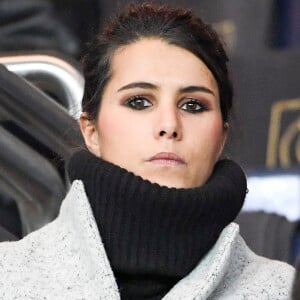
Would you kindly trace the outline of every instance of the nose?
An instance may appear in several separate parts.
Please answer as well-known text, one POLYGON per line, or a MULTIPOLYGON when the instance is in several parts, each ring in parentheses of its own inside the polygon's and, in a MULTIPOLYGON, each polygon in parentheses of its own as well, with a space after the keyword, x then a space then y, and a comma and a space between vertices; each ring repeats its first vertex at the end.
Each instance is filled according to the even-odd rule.
POLYGON ((169 139, 180 140, 182 137, 182 127, 181 120, 179 114, 179 113, 176 108, 168 108, 161 110, 158 115, 157 121, 155 127, 155 137, 158 139, 164 138, 169 139))
POLYGON ((178 135, 176 131, 170 132, 164 131, 166 130, 162 130, 159 132, 159 136, 164 137, 162 136, 167 136, 169 138, 177 138, 178 135))

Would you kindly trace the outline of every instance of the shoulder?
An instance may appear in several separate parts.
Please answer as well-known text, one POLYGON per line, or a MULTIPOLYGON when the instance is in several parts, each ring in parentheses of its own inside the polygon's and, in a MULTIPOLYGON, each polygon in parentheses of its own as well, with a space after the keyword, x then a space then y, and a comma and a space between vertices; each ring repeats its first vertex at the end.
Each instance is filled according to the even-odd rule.
POLYGON ((18 263, 22 264, 26 261, 30 261, 35 255, 44 256, 49 256, 54 248, 55 243, 68 237, 70 237, 70 228, 74 218, 79 218, 74 216, 74 214, 78 214, 75 208, 78 204, 76 198, 76 190, 80 191, 80 183, 74 183, 62 203, 58 217, 53 221, 39 229, 29 234, 19 241, 9 242, 4 242, 0 243, 0 260, 2 264, 1 272, 4 266, 10 263, 13 265, 18 263))
POLYGON ((215 295, 222 293, 224 297, 227 295, 232 299, 290 299, 293 281, 295 274, 295 269, 289 264, 259 256, 252 252, 246 244, 242 237, 238 235, 232 252, 229 266, 224 278, 216 290, 215 295))
POLYGON ((52 299, 74 299, 74 295, 80 290, 84 299, 96 299, 96 286, 102 286, 109 294, 113 280, 113 276, 109 267, 109 263, 94 219, 81 181, 75 181, 63 202, 58 217, 52 222, 40 229, 28 235, 18 242, 6 242, 0 243, 0 299, 11 299, 15 297, 35 299, 42 299, 46 295, 52 299))
POLYGON ((58 238, 60 234, 64 234, 68 231, 71 224, 75 223, 75 226, 79 219, 82 223, 83 219, 82 214, 86 213, 89 210, 88 205, 88 201, 84 198, 86 198, 83 185, 81 181, 74 181, 64 200, 62 202, 59 214, 57 218, 51 222, 39 229, 29 234, 20 240, 11 242, 0 242, 0 256, 4 255, 6 251, 12 255, 20 249, 24 250, 29 249, 32 254, 34 248, 38 248, 42 242, 43 243, 47 244, 58 238))
POLYGON ((285 263, 264 258, 256 255, 249 249, 239 233, 239 227, 236 223, 231 223, 224 229, 213 248, 207 254, 199 263, 192 272, 174 286, 164 299, 204 299, 223 300, 258 299, 262 300, 277 299, 289 299, 294 275, 294 268, 285 263))
POLYGON ((95 239, 96 238, 98 231, 82 182, 76 179, 72 184, 65 198, 62 202, 59 214, 56 219, 39 229, 29 234, 19 241, 9 242, 0 242, 0 257, 5 256, 5 257, 14 256, 19 251, 28 251, 32 254, 36 253, 37 250, 40 255, 42 254, 40 247, 49 249, 44 253, 48 255, 50 249, 55 248, 53 243, 60 241, 68 242, 74 239, 80 238, 91 233, 95 239))

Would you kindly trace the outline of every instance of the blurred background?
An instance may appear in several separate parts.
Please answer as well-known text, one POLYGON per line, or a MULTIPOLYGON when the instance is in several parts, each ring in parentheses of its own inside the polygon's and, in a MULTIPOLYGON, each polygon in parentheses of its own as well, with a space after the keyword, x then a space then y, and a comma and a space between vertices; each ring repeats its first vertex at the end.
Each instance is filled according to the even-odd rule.
MULTIPOLYGON (((49 222, 57 215, 60 204, 69 186, 65 171, 65 161, 74 148, 82 144, 77 122, 84 83, 80 66, 80 60, 92 36, 101 29, 105 21, 120 8, 127 5, 127 1, 75 0, 0 0, 0 196, 0 241, 16 240, 49 222)), ((159 1, 159 3, 190 8, 198 15, 212 24, 222 37, 230 58, 230 71, 234 86, 234 109, 230 131, 230 137, 224 156, 238 161, 247 173, 249 190, 242 213, 237 220, 241 227, 241 232, 251 248, 260 254, 294 264, 300 251, 299 219, 300 215, 300 0, 197 0, 173 1, 159 1)))

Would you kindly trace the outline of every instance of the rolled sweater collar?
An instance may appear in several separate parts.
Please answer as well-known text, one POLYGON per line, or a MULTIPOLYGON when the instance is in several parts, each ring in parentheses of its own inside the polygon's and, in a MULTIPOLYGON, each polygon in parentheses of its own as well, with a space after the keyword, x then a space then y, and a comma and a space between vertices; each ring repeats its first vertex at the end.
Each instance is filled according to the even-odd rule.
POLYGON ((112 268, 116 276, 125 287, 130 289, 130 282, 142 281, 144 286, 150 283, 150 293, 161 293, 161 289, 168 289, 179 280, 188 274, 212 247, 225 227, 236 218, 243 204, 247 188, 246 179, 243 171, 236 163, 230 160, 222 160, 217 163, 211 176, 207 183, 200 187, 189 189, 181 189, 164 187, 146 180, 122 168, 95 156, 86 150, 81 150, 73 155, 68 164, 68 169, 70 180, 79 179, 83 181, 90 204, 112 268))

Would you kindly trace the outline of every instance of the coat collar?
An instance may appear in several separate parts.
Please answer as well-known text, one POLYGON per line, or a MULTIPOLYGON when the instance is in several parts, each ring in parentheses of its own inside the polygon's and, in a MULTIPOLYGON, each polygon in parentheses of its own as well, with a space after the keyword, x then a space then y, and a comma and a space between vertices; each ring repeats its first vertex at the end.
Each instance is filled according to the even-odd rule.
MULTIPOLYGON (((225 228, 214 246, 191 272, 174 286, 163 299, 165 300, 178 299, 194 299, 198 295, 202 295, 206 298, 213 292, 224 276, 230 262, 230 257, 237 241, 239 234, 239 225, 232 223, 225 228)), ((109 277, 111 281, 111 285, 116 288, 116 283, 100 237, 94 217, 84 190, 84 186, 81 180, 75 180, 67 197, 63 202, 58 219, 69 219, 76 232, 76 237, 74 234, 74 239, 79 238, 86 246, 88 251, 91 247, 96 249, 94 256, 89 258, 95 262, 98 261, 97 257, 105 257, 100 267, 101 271, 105 277, 109 277)))

